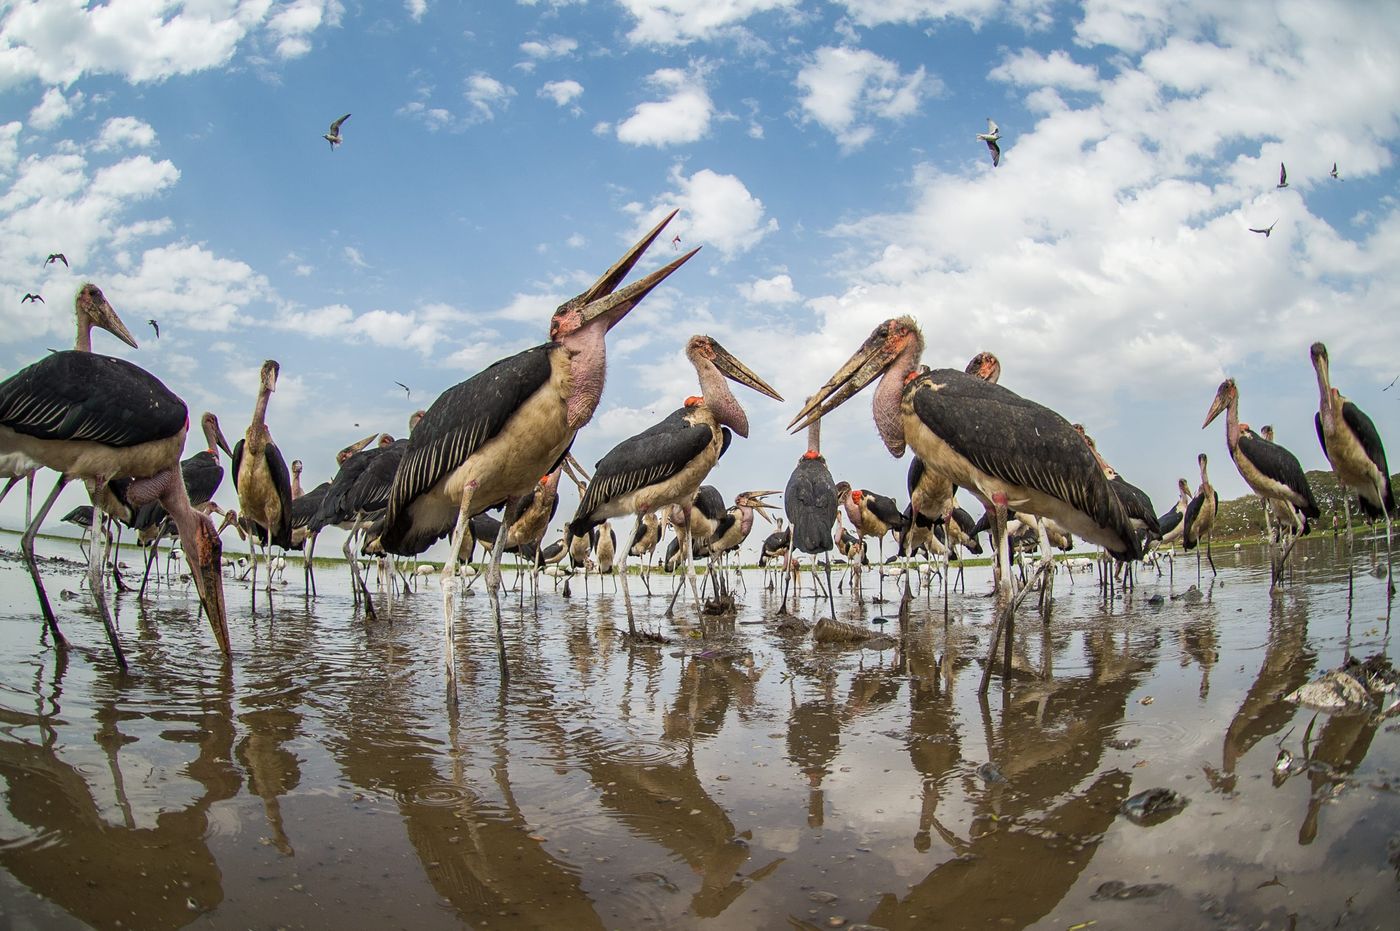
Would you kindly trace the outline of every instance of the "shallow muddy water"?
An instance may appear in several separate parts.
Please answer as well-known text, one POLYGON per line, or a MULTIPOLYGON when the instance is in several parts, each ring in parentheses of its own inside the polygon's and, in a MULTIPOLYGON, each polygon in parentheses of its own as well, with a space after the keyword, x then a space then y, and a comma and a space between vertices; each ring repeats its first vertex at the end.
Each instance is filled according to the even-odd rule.
MULTIPOLYGON (((1091 573, 1059 574, 1049 628, 1029 601, 1016 625, 1017 676, 977 695, 992 614, 986 569, 971 570, 945 630, 940 598, 917 597, 908 638, 884 649, 833 648, 777 631, 778 598, 750 571, 735 619, 699 625, 685 600, 674 624, 662 618, 671 580, 654 576, 657 598, 638 598, 639 617, 674 640, 665 646, 628 644, 620 593, 560 596, 546 578, 538 599, 504 600, 510 680, 503 688, 486 596, 461 598, 457 633, 459 704, 448 704, 437 582, 392 599, 376 594, 377 623, 354 611, 343 570, 318 572, 319 600, 304 599, 299 570, 253 613, 246 584, 227 581, 234 659, 225 666, 188 585, 162 586, 152 598, 115 597, 130 674, 117 671, 77 565, 45 564, 47 586, 72 649, 61 654, 45 642, 28 575, 10 555, 0 561, 0 921, 7 927, 197 927, 910 928, 1251 928, 1394 927, 1400 904, 1400 718, 1318 715, 1283 698, 1351 653, 1364 658, 1389 646, 1386 603, 1369 542, 1355 544, 1355 596, 1349 615, 1344 543, 1323 536, 1298 545, 1292 586, 1271 598, 1265 554, 1258 547, 1217 553, 1220 575, 1201 597, 1180 597, 1196 579, 1195 560, 1177 559, 1172 581, 1143 569, 1136 593, 1106 604, 1091 573), (1125 799, 1161 787, 1188 799, 1180 813, 1142 825, 1119 813, 1125 799), (1275 777, 1280 749, 1295 757, 1295 774, 1275 777)), ((841 620, 866 624, 896 608, 845 599, 841 620)))

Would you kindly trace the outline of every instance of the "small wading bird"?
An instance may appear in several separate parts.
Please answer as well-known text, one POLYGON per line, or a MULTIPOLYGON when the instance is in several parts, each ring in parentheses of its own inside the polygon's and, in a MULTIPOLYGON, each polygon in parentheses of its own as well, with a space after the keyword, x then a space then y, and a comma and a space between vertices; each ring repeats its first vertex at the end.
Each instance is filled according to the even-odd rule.
POLYGON ((1277 219, 1266 228, 1249 228, 1250 232, 1262 234, 1267 238, 1272 235, 1271 234, 1278 221, 1277 219))
MULTIPOLYGON (((1324 343, 1316 342, 1310 347, 1310 356, 1316 375, 1319 393, 1319 411, 1315 416, 1315 425, 1320 444, 1338 480, 1346 491, 1357 493, 1357 504, 1368 520, 1383 518, 1386 526, 1388 574, 1391 554, 1391 515, 1396 506, 1386 456, 1380 436, 1370 417, 1331 385, 1329 356, 1324 343)), ((1343 495, 1348 534, 1351 530, 1350 496, 1343 495)))
MULTIPOLYGON (((879 377, 872 407, 877 428, 888 450, 899 458, 910 444, 927 468, 938 470, 951 482, 972 492, 993 514, 993 534, 1002 566, 1002 585, 1010 595, 1009 547, 1005 545, 1007 508, 1051 518, 1071 533, 1103 547, 1118 560, 1140 559, 1142 547, 1118 499, 1081 436, 1057 413, 1003 388, 953 369, 920 370, 919 362, 925 343, 913 317, 887 319, 809 401, 789 426, 794 431, 829 413, 879 377), (998 424, 995 431, 980 428, 988 424, 998 424)), ((992 639, 993 657, 1003 627, 1010 628, 1012 610, 1008 606, 992 639)), ((1048 576, 1049 542, 1042 536, 1042 574, 1048 576)), ((1011 636, 1008 628, 1006 664, 1009 669, 1011 636)), ((992 662, 983 671, 989 676, 992 662)))
POLYGON ((606 365, 606 334, 655 288, 699 250, 688 251, 667 265, 622 288, 617 287, 675 214, 673 210, 586 290, 557 308, 550 322, 550 341, 502 360, 438 396, 411 437, 408 450, 395 478, 380 542, 386 552, 415 556, 450 531, 452 538, 442 575, 449 700, 455 699, 454 623, 457 562, 473 515, 504 503, 507 507, 487 577, 503 680, 508 674, 499 600, 500 561, 509 524, 509 505, 555 468, 579 430, 591 419, 602 394, 606 365))
POLYGON ((323 138, 328 141, 332 150, 343 142, 340 130, 342 124, 352 115, 348 113, 332 122, 327 133, 323 134, 323 138))
MULTIPOLYGON (((682 508, 684 520, 676 522, 687 577, 699 612, 700 600, 693 569, 693 549, 690 544, 693 495, 730 443, 732 432, 747 438, 749 430, 748 417, 726 383, 730 379, 781 402, 781 396, 710 336, 696 335, 687 342, 686 355, 696 371, 702 394, 687 399, 684 406, 653 427, 618 444, 596 464, 594 475, 568 528, 571 535, 584 535, 604 519, 634 515, 633 537, 646 514, 672 505, 682 508)), ((622 567, 623 590, 630 635, 637 635, 625 568, 628 551, 624 551, 622 567)), ((708 542, 714 529, 700 538, 708 542)))
POLYGON ((62 262, 66 269, 71 266, 63 253, 50 253, 47 257, 44 263, 44 266, 58 262, 62 262))
MULTIPOLYGON (((290 473, 280 450, 274 442, 266 425, 266 411, 280 373, 280 365, 274 360, 266 360, 261 367, 258 393, 250 425, 232 452, 232 473, 242 519, 254 527, 251 537, 253 582, 251 593, 255 605, 256 581, 256 543, 262 543, 265 555, 270 562, 272 545, 288 550, 292 546, 291 497, 290 473)), ((270 597, 272 580, 269 572, 267 587, 270 597)))
POLYGON ((976 138, 985 142, 990 152, 994 168, 998 166, 1001 153, 999 146, 999 127, 989 116, 987 120, 988 126, 987 132, 977 134, 976 138))
POLYGON ((1240 474, 1255 493, 1284 507, 1284 518, 1279 527, 1280 533, 1288 532, 1290 539, 1273 558, 1271 587, 1276 587, 1281 581, 1283 567, 1298 536, 1308 533, 1308 521, 1320 518, 1320 512, 1301 466, 1293 454, 1281 446, 1242 431, 1238 413, 1238 389, 1233 379, 1226 379, 1219 387, 1203 424, 1203 430, 1223 412, 1227 413, 1225 429, 1227 446, 1240 474))
POLYGON ((21 303, 33 302, 46 303, 41 295, 34 293, 26 293, 22 298, 21 303))
POLYGON ((1280 166, 1279 180, 1276 187, 1280 189, 1287 188, 1288 186, 1287 175, 1285 165, 1281 161, 1280 166))
MULTIPOLYGON (((211 520, 191 507, 178 465, 189 423, 186 405, 152 374, 124 360, 82 351, 56 352, 0 383, 0 454, 18 452, 60 474, 56 484, 23 535, 21 544, 45 620, 57 644, 64 643, 42 584, 33 555, 33 538, 62 489, 74 478, 86 481, 95 506, 111 480, 132 479, 125 487, 125 503, 135 507, 157 499, 175 522, 201 601, 222 651, 228 656, 229 644, 221 575, 221 545, 211 520)), ((90 551, 88 581, 114 653, 123 670, 127 666, 105 597, 97 545, 90 551)))

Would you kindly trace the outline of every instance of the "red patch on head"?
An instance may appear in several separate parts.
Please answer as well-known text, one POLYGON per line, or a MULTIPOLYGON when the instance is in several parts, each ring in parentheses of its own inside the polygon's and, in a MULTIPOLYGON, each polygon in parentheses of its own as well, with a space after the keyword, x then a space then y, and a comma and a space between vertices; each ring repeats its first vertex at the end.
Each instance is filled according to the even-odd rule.
POLYGON ((853 490, 851 493, 851 499, 858 504, 859 504, 863 497, 862 491, 858 490, 853 490))
POLYGON ((821 459, 821 453, 813 450, 809 450, 803 454, 802 458, 805 460, 821 459))
POLYGON ((547 485, 549 481, 549 475, 544 475, 539 481, 539 485, 547 485))
POLYGON ((690 396, 685 399, 684 404, 685 407, 695 407, 701 405, 704 401, 703 396, 690 396))
POLYGON ((905 377, 904 382, 906 385, 923 373, 917 368, 908 373, 905 377))

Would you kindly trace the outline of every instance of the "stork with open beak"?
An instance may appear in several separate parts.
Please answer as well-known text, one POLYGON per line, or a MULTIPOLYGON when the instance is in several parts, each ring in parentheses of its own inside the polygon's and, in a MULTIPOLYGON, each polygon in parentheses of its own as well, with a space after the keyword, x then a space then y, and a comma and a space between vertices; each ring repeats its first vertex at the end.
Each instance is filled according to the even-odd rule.
MULTIPOLYGON (((644 515, 674 504, 682 509, 685 520, 677 525, 689 580, 698 613, 700 607, 689 540, 692 497, 730 443, 732 432, 747 438, 750 429, 747 415, 727 385, 729 379, 781 402, 780 395, 712 337, 697 334, 687 342, 686 355, 696 370, 701 391, 660 423, 618 444, 597 463, 594 474, 568 530, 572 535, 582 535, 607 518, 633 515, 639 527, 644 515)), ((627 582, 626 561, 629 551, 624 551, 621 573, 630 634, 637 635, 627 582)))
POLYGON ((674 210, 645 235, 589 288, 557 308, 550 323, 549 342, 508 357, 440 394, 410 438, 409 448, 395 478, 380 542, 386 552, 414 556, 451 531, 452 541, 442 574, 446 655, 450 692, 455 697, 455 662, 453 656, 453 622, 457 564, 472 516, 502 503, 507 505, 487 579, 495 622, 502 675, 508 674, 499 603, 500 561, 509 524, 509 507, 514 499, 529 492, 541 476, 552 471, 599 404, 605 378, 607 333, 666 278, 698 252, 698 248, 622 288, 618 286, 674 215, 674 210))

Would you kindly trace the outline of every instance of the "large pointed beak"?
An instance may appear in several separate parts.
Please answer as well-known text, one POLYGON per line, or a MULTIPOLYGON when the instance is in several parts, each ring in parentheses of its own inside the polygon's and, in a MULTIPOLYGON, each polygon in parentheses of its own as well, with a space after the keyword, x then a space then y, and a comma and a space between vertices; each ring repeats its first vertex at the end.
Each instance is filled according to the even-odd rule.
POLYGON ((206 517, 200 517, 201 525, 195 541, 182 541, 186 554, 187 561, 195 581, 201 603, 210 622, 211 628, 223 654, 228 657, 231 651, 225 604, 222 576, 222 543, 210 520, 206 517))
POLYGON ((137 342, 111 305, 104 298, 97 312, 95 324, 100 327, 109 331, 133 348, 139 348, 137 342))
POLYGON ((564 471, 576 485, 582 493, 590 479, 581 465, 571 453, 566 453, 562 463, 564 471))
POLYGON ((1218 392, 1214 399, 1203 423, 1202 430, 1210 425, 1212 421, 1218 417, 1220 413, 1226 410, 1228 403, 1223 392, 1218 392))
POLYGON ((832 411, 851 398, 882 373, 897 356, 897 350, 890 349, 887 339, 877 331, 871 335, 854 355, 815 393, 789 425, 790 434, 798 432, 832 411))
POLYGON ((337 456, 338 460, 347 458, 363 450, 380 435, 376 432, 343 448, 337 456))
POLYGON ((751 507, 769 523, 774 523, 774 519, 767 513, 769 509, 774 509, 776 506, 763 499, 781 492, 777 490, 766 490, 764 491, 752 491, 744 492, 742 496, 748 499, 751 507))
POLYGON ((230 446, 224 435, 216 418, 213 419, 214 437, 215 445, 231 458, 233 454, 230 446))
POLYGON ((606 272, 589 288, 576 297, 575 301, 585 305, 612 294, 665 227, 678 213, 678 208, 667 215, 632 247, 606 272))
POLYGON ((784 399, 735 356, 715 341, 711 340, 714 353, 714 365, 728 378, 780 402, 784 399))
POLYGON ((607 318, 609 330, 619 322, 657 286, 701 250, 697 247, 657 270, 615 292, 607 293, 585 304, 580 311, 584 324, 602 316, 607 318))

